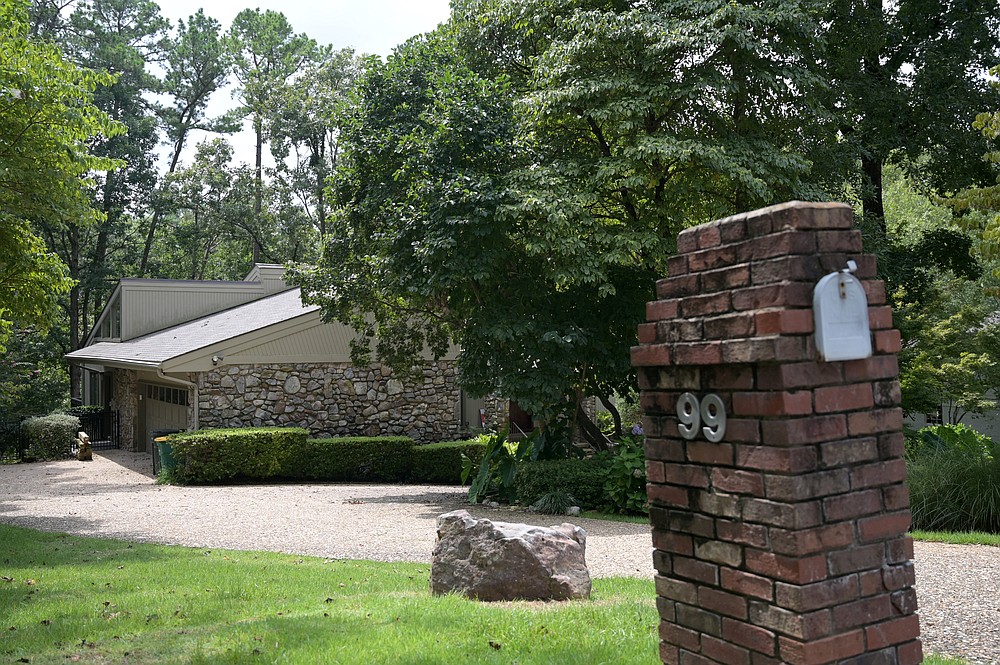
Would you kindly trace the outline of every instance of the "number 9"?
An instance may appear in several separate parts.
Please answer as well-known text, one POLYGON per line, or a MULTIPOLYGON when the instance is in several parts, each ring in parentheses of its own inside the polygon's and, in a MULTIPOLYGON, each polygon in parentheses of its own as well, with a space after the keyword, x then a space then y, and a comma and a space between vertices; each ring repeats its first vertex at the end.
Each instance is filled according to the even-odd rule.
POLYGON ((721 441, 725 435, 727 418, 724 404, 719 396, 715 394, 708 394, 701 403, 694 394, 688 392, 681 395, 677 401, 676 412, 679 420, 678 431, 683 438, 689 440, 696 438, 700 430, 707 440, 714 443, 721 441))
POLYGON ((701 420, 706 424, 702 429, 705 438, 709 441, 715 443, 721 441, 725 435, 726 427, 726 416, 725 407, 720 397, 715 394, 709 394, 702 401, 700 410, 701 414, 701 420))
POLYGON ((692 393, 688 392, 681 395, 677 403, 676 410, 679 421, 678 430, 682 437, 689 440, 693 439, 697 436, 701 423, 698 400, 692 393))

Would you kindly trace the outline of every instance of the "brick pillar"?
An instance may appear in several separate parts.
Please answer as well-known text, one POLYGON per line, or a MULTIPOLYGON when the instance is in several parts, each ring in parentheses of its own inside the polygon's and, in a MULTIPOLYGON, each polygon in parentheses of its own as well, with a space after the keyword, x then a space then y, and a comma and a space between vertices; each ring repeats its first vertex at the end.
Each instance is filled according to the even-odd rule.
MULTIPOLYGON (((847 205, 792 202, 687 229, 678 236, 678 255, 669 259, 669 276, 657 283, 658 300, 650 303, 631 360, 638 370, 646 436, 647 475, 660 617, 661 657, 664 663, 908 664, 921 662, 911 540, 906 534, 910 519, 904 460, 897 357, 900 342, 872 256, 861 255, 861 240, 847 205), (853 258, 867 298, 874 356, 860 360, 821 362, 815 349, 812 303, 814 285, 824 275, 844 268, 853 258), (712 394, 719 397, 728 417, 724 434, 714 443, 696 429, 693 439, 681 437, 677 405, 685 392, 703 408, 712 394)), ((717 419, 718 411, 709 409, 706 420, 717 419)))

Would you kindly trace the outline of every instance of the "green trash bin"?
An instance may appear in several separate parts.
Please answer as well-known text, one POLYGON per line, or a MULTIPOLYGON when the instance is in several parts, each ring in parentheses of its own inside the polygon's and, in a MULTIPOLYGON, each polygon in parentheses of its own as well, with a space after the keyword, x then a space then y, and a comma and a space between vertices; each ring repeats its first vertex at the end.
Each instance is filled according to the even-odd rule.
POLYGON ((177 462, 172 453, 172 447, 167 439, 167 435, 179 432, 180 430, 175 429, 171 430, 160 430, 152 432, 152 443, 154 444, 153 455, 153 474, 157 476, 160 470, 172 471, 177 467, 177 462))

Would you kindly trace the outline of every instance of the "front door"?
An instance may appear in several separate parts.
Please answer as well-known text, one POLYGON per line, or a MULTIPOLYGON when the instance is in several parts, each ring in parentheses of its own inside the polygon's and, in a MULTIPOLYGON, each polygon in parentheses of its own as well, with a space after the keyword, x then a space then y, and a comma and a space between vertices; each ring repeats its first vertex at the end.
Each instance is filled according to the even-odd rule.
POLYGON ((181 430, 187 428, 188 397, 188 389, 152 384, 140 384, 140 439, 137 443, 137 450, 152 451, 151 440, 153 432, 167 430, 181 430))

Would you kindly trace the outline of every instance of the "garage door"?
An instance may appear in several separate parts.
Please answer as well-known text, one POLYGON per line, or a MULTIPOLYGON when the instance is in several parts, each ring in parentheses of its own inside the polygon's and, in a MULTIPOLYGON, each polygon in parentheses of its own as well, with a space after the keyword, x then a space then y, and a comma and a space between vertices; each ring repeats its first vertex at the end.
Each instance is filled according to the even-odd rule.
POLYGON ((141 439, 138 443, 141 450, 151 451, 150 442, 153 432, 160 430, 179 430, 187 428, 187 420, 189 393, 187 389, 153 384, 140 384, 140 394, 142 398, 140 404, 141 417, 140 421, 143 425, 141 439))

